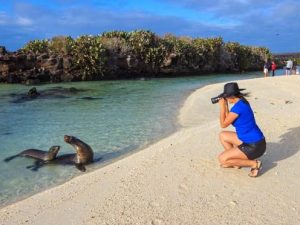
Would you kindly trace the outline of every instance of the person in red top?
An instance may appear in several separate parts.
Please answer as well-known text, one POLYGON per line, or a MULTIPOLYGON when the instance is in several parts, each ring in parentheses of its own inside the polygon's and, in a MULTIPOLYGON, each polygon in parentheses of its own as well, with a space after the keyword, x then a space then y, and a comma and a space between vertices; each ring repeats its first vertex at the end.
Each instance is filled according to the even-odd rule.
POLYGON ((272 76, 275 76, 275 71, 277 66, 274 61, 272 61, 271 68, 272 72, 272 76))

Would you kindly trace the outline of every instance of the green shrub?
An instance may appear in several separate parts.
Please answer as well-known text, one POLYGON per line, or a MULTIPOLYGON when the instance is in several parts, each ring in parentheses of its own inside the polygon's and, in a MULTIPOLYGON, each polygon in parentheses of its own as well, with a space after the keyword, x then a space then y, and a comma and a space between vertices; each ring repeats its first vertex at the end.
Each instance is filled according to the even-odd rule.
POLYGON ((141 30, 135 30, 137 31, 130 32, 128 41, 130 46, 131 46, 134 54, 140 59, 145 60, 148 53, 152 47, 157 47, 157 38, 153 32, 141 30))
POLYGON ((23 52, 30 53, 36 53, 34 54, 43 53, 47 53, 48 51, 48 47, 49 41, 45 39, 46 40, 37 40, 29 41, 22 49, 23 52))
POLYGON ((74 41, 70 36, 58 36, 54 37, 48 42, 49 48, 50 51, 56 53, 65 54, 69 54, 71 51, 72 45, 74 41))
POLYGON ((222 38, 218 37, 219 38, 206 38, 208 39, 197 38, 193 40, 193 47, 195 50, 196 57, 197 57, 199 61, 199 65, 203 66, 207 65, 206 66, 214 71, 218 70, 218 68, 220 60, 221 49, 224 43, 223 42, 222 38))
POLYGON ((128 55, 132 53, 132 49, 128 42, 126 40, 119 37, 110 37, 110 38, 102 36, 101 38, 101 42, 102 42, 104 48, 108 50, 108 51, 111 56, 116 55, 124 56, 128 55))
POLYGON ((103 32, 100 36, 100 37, 109 38, 116 38, 123 39, 127 41, 129 38, 130 37, 130 33, 125 31, 112 31, 108 32, 103 32))
POLYGON ((74 40, 72 44, 71 49, 71 54, 73 58, 74 65, 81 71, 83 76, 82 80, 90 80, 99 78, 104 75, 105 67, 105 63, 106 59, 105 54, 106 51, 103 45, 99 36, 82 36, 74 40))
POLYGON ((239 71, 254 70, 262 69, 261 68, 265 61, 270 59, 271 55, 268 49, 261 47, 253 47, 241 45, 239 43, 235 42, 229 42, 224 45, 226 46, 225 47, 226 51, 230 53, 232 62, 239 71))

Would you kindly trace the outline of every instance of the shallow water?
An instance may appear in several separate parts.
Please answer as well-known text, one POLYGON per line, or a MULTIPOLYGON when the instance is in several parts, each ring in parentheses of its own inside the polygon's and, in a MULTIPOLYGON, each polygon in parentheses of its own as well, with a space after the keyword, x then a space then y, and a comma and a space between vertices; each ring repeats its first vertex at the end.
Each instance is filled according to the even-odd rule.
POLYGON ((100 162, 86 167, 88 171, 98 168, 106 161, 136 149, 140 149, 153 142, 175 131, 178 127, 176 117, 179 109, 187 95, 192 91, 202 86, 213 83, 241 79, 247 79, 261 76, 260 72, 240 75, 216 75, 180 78, 120 81, 84 82, 51 84, 36 86, 38 91, 50 96, 39 96, 35 99, 28 101, 22 97, 31 87, 22 85, 0 84, 0 141, 1 145, 0 154, 0 206, 2 206, 63 182, 82 173, 73 166, 48 165, 34 172, 25 167, 34 164, 34 160, 20 157, 8 162, 2 162, 5 158, 18 153, 23 150, 31 148, 46 150, 53 145, 61 145, 59 154, 74 153, 74 149, 63 141, 63 136, 66 134, 75 136, 87 143, 92 147, 95 153, 95 158, 103 158, 100 162), (83 91, 75 92, 68 91, 72 87, 83 91))

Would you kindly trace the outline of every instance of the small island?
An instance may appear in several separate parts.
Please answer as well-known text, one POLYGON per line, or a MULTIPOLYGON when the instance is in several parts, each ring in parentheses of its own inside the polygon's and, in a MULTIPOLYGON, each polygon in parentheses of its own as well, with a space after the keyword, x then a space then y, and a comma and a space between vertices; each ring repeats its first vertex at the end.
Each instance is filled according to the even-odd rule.
POLYGON ((136 30, 131 32, 123 31, 117 31, 105 32, 97 36, 85 35, 73 39, 69 36, 58 36, 48 40, 37 40, 29 41, 23 48, 13 52, 8 52, 4 46, 0 47, 0 83, 22 83, 27 84, 50 83, 74 81, 124 79, 130 79, 150 77, 169 77, 215 73, 230 73, 261 70, 265 61, 273 58, 269 49, 262 47, 248 46, 242 45, 237 42, 224 42, 221 37, 211 38, 201 38, 177 37, 171 34, 167 34, 161 37, 148 30, 136 30))

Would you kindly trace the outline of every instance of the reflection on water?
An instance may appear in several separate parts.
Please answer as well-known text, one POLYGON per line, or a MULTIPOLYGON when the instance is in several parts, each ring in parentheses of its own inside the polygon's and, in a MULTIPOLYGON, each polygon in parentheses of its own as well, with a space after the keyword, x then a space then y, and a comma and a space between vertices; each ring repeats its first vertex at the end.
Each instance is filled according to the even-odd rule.
POLYGON ((82 173, 72 166, 66 166, 48 165, 35 172, 25 168, 34 163, 33 159, 20 157, 4 164, 3 159, 26 149, 32 148, 44 150, 48 150, 52 145, 61 145, 59 154, 74 153, 73 147, 63 142, 64 134, 76 136, 91 146, 95 152, 95 158, 103 157, 103 161, 91 166, 87 166, 88 171, 101 166, 101 162, 138 148, 141 148, 154 141, 173 132, 177 128, 176 115, 185 97, 193 90, 207 84, 211 83, 262 76, 258 73, 240 76, 234 75, 191 77, 171 79, 161 79, 121 81, 86 82, 55 84, 36 86, 40 95, 33 99, 27 99, 26 94, 31 86, 0 84, 0 141, 1 145, 0 156, 1 163, 0 168, 0 205, 3 205, 65 181, 82 173))

